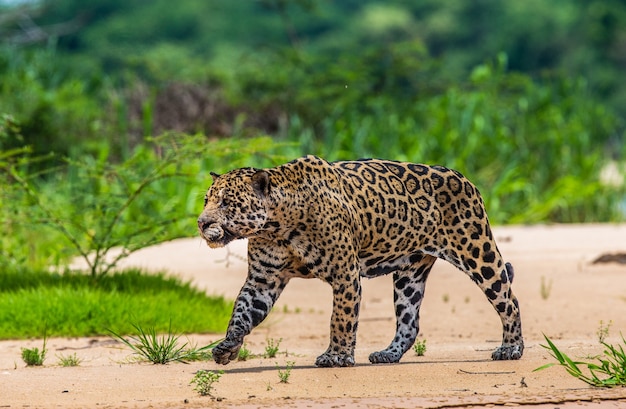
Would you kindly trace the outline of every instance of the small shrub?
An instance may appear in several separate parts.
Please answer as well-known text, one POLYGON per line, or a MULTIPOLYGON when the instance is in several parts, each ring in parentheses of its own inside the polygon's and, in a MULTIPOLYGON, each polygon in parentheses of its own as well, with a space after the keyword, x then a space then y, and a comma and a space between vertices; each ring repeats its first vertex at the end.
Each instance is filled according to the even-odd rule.
POLYGON ((282 370, 278 368, 278 364, 276 365, 278 369, 278 376, 281 384, 282 383, 288 383, 291 373, 292 370, 295 363, 294 361, 287 361, 286 366, 284 370, 282 370))
POLYGON ((82 361, 79 357, 78 358, 75 352, 74 354, 65 356, 66 355, 58 355, 57 357, 59 360, 59 364, 63 367, 72 367, 79 366, 82 361))
POLYGON ((40 351, 37 347, 31 348, 21 348, 21 355, 22 359, 26 364, 28 366, 42 366, 45 360, 47 352, 46 346, 47 340, 45 334, 44 336, 42 350, 40 351))
POLYGON ((274 358, 278 352, 280 343, 282 341, 281 337, 280 339, 276 341, 273 339, 267 339, 267 344, 265 348, 265 357, 268 358, 274 358))
POLYGON ((26 363, 27 366, 42 366, 47 352, 45 348, 40 352, 36 346, 35 348, 22 348, 21 351, 22 360, 26 363))
POLYGON ((195 384, 194 391, 198 392, 202 396, 212 396, 213 384, 219 380, 223 373, 223 371, 213 372, 215 371, 200 370, 196 372, 194 378, 190 382, 190 384, 195 384))
POLYGON ((415 345, 414 343, 413 349, 416 355, 418 356, 422 356, 425 354, 426 350, 426 340, 420 341, 421 340, 416 340, 415 345))
POLYGON ((179 336, 171 333, 171 322, 167 335, 157 336, 155 328, 151 327, 146 331, 140 325, 133 324, 139 335, 129 337, 131 341, 112 331, 110 331, 114 337, 130 348, 134 353, 147 360, 155 364, 166 364, 173 361, 182 362, 192 360, 196 360, 199 355, 208 351, 216 345, 218 341, 202 348, 187 348, 188 342, 179 347, 179 336))

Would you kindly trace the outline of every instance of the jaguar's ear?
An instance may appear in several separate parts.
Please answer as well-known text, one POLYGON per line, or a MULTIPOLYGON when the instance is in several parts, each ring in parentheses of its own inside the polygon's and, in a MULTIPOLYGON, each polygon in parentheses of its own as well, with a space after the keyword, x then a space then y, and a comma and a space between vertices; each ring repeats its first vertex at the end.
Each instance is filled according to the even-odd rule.
POLYGON ((261 197, 265 197, 269 195, 270 186, 269 175, 266 171, 262 170, 257 170, 252 177, 252 186, 255 193, 261 197))
POLYGON ((212 177, 213 182, 217 181, 216 180, 220 175, 214 172, 210 172, 210 176, 212 177))

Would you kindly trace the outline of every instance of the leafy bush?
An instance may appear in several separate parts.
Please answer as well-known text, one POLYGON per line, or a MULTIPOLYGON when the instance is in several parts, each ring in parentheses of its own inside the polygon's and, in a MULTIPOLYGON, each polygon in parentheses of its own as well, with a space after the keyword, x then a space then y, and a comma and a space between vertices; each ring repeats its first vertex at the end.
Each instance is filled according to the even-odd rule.
POLYGON ((46 347, 46 338, 44 334, 43 346, 41 352, 38 347, 30 348, 21 348, 21 355, 22 359, 27 366, 42 366, 45 360, 48 351, 46 347))
POLYGON ((45 179, 30 171, 31 158, 25 157, 22 161, 7 163, 4 168, 7 186, 6 199, 0 206, 4 211, 0 217, 11 233, 11 237, 3 238, 12 246, 13 258, 21 258, 33 265, 62 265, 76 255, 83 259, 94 277, 105 275, 124 257, 141 248, 174 238, 190 236, 196 233, 195 220, 201 209, 203 196, 208 185, 208 171, 222 172, 237 166, 271 164, 283 159, 275 157, 276 146, 267 138, 207 142, 205 137, 185 135, 166 135, 139 146, 127 160, 121 163, 111 162, 105 150, 97 157, 85 155, 78 159, 68 159, 65 166, 48 170, 45 179))

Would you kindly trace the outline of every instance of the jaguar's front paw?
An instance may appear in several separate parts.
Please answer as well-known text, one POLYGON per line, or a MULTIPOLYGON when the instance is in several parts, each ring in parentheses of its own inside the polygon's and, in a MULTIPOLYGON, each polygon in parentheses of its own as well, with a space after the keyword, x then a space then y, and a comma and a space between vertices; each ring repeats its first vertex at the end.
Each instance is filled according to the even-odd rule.
POLYGON ((354 355, 344 354, 333 354, 326 352, 318 357, 316 360, 315 365, 319 367, 350 367, 355 365, 354 355))
POLYGON ((242 345, 242 341, 232 340, 227 339, 222 342, 213 348, 212 353, 214 359, 216 363, 226 365, 231 361, 237 359, 239 351, 242 345))
POLYGON ((399 362, 402 355, 396 352, 386 350, 374 352, 369 355, 369 361, 374 364, 385 363, 395 363, 399 362))

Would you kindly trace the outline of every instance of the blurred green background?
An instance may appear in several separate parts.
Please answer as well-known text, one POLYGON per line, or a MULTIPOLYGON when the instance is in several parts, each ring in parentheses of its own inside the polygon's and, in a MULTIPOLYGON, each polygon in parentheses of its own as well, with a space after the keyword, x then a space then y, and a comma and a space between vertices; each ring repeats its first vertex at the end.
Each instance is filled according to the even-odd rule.
MULTIPOLYGON (((272 166, 310 152, 331 160, 375 157, 443 165, 460 171, 477 184, 485 199, 491 219, 494 223, 616 222, 626 219, 625 157, 626 153, 626 0, 528 0, 524 1, 468 0, 276 0, 232 1, 44 0, 0 3, 0 225, 0 261, 4 265, 61 266, 73 257, 121 246, 130 251, 163 240, 196 234, 195 219, 210 181, 208 171, 222 172, 239 166, 272 166)), ((104 274, 109 270, 94 268, 92 274, 104 274)))

